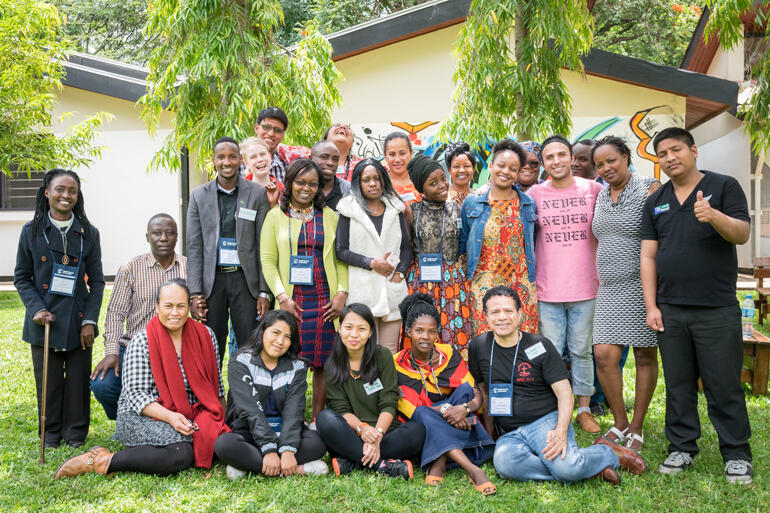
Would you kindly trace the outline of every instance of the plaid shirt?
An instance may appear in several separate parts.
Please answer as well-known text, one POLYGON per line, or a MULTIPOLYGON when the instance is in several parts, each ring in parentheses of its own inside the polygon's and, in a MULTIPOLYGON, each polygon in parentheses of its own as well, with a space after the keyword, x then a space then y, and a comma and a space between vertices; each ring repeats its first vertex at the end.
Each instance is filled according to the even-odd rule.
MULTIPOLYGON (((122 379, 122 388, 117 411, 133 411, 139 414, 150 403, 158 400, 159 393, 152 374, 146 330, 142 330, 133 337, 127 348, 121 373, 122 379)), ((190 387, 182 364, 181 357, 177 356, 180 366, 188 399, 192 405, 198 402, 190 387)), ((213 344, 218 364, 219 360, 218 345, 213 331, 207 327, 213 344)), ((219 396, 224 397, 225 393, 220 373, 219 378, 219 396)))
POLYGON ((284 184, 286 167, 296 159, 301 157, 310 158, 310 149, 302 146, 291 146, 283 144, 279 144, 273 157, 270 173, 276 180, 282 184, 284 184))
POLYGON ((105 346, 105 355, 118 355, 120 346, 126 346, 135 334, 143 330, 155 313, 155 298, 158 287, 165 281, 175 278, 187 279, 187 258, 176 254, 170 267, 164 270, 150 252, 136 257, 120 267, 115 278, 114 288, 106 311, 105 346))

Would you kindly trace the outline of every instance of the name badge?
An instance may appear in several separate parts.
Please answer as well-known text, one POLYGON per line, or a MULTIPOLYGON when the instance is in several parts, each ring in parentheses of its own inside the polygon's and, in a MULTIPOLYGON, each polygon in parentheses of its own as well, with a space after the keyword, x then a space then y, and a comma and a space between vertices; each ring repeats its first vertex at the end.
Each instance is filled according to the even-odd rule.
POLYGON ((456 223, 458 229, 462 229, 462 218, 458 217, 456 223))
POLYGON ((244 207, 240 207, 238 215, 239 218, 245 219, 251 221, 255 221, 256 215, 256 210, 249 209, 244 207))
POLYGON ((219 252, 218 264, 222 266, 239 266, 241 265, 239 260, 237 248, 237 242, 235 238, 219 238, 218 254, 219 252))
POLYGON ((68 266, 60 264, 54 263, 54 266, 49 291, 54 294, 69 296, 73 296, 79 270, 79 267, 68 266))
POLYGON ((666 212, 670 210, 670 206, 668 203, 654 207, 654 214, 657 215, 661 213, 666 212))
POLYGON ((370 383, 366 383, 363 385, 365 391, 368 396, 383 389, 383 385, 378 377, 374 382, 370 383))
POLYGON ((493 416, 512 416, 512 401, 513 385, 509 383, 489 384, 489 413, 493 416))
POLYGON ((541 355, 545 353, 546 351, 541 341, 524 351, 529 359, 532 360, 541 355))
POLYGON ((282 424, 282 417, 278 416, 268 416, 267 419, 270 427, 279 437, 281 432, 282 424))
POLYGON ((290 277, 289 282, 294 285, 313 285, 313 275, 314 261, 312 256, 298 255, 294 255, 290 257, 290 277))
POLYGON ((420 254, 419 257, 420 282, 429 282, 434 283, 442 281, 442 256, 439 252, 435 254, 420 254))

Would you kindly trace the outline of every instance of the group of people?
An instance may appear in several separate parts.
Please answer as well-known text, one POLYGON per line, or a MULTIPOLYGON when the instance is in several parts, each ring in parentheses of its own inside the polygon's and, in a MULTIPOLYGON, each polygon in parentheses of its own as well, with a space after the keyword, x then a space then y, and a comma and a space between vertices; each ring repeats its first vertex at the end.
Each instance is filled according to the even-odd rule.
POLYGON ((480 156, 462 141, 447 146, 443 164, 413 150, 406 134, 393 133, 384 140, 383 161, 353 157, 351 128, 334 124, 311 149, 281 145, 289 121, 282 110, 273 106, 260 112, 254 136, 240 143, 225 136, 215 143, 212 160, 216 178, 192 192, 187 217, 187 258, 176 253, 178 230, 172 216, 157 213, 146 225, 149 250, 119 268, 106 314, 105 357, 91 370, 91 351, 104 287, 99 234, 86 217, 77 174, 59 168, 48 172, 38 193, 34 219, 22 229, 14 281, 27 310, 22 338, 31 344, 40 407, 44 325, 51 325, 45 447, 82 445, 89 429, 89 386, 111 420, 116 418, 116 436, 127 448, 114 454, 99 446, 64 462, 54 476, 131 471, 168 475, 194 465, 209 468, 216 457, 225 463, 231 480, 249 473, 280 475, 327 473, 326 451, 338 476, 360 467, 409 480, 418 460, 428 485, 440 485, 447 468, 462 467, 480 494, 491 495, 497 490, 480 466, 490 458, 502 479, 578 481, 595 475, 618 485, 617 467, 643 474, 644 418, 656 386, 659 345, 666 379, 666 431, 670 452, 658 471, 675 474, 691 465, 698 450, 697 379, 701 378, 730 482, 751 483, 750 427, 740 379, 742 341, 735 285, 737 262, 735 246, 748 240, 749 222, 745 196, 734 178, 696 168, 697 149, 691 135, 681 128, 665 128, 652 142, 667 184, 633 173, 629 146, 616 136, 572 144, 557 134, 539 143, 501 140, 490 151, 488 183, 471 190, 480 156), (590 409, 599 382, 614 417, 614 425, 589 448, 578 448, 572 427, 573 394, 578 397, 577 424, 588 433, 602 433, 590 409), (633 418, 629 421, 623 398, 622 366, 629 347, 633 347, 637 371, 633 418), (308 370, 312 372, 312 413, 304 418, 308 370), (230 339, 227 401, 220 373, 230 339))

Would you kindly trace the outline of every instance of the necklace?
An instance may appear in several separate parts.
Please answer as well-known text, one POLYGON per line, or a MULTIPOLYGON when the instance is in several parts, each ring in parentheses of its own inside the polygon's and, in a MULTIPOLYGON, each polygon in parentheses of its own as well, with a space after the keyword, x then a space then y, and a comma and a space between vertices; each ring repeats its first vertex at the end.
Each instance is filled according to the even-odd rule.
POLYGON ((312 204, 308 207, 303 209, 298 209, 291 204, 290 205, 290 215, 292 218, 299 219, 303 221, 308 221, 313 218, 313 212, 314 208, 312 204))

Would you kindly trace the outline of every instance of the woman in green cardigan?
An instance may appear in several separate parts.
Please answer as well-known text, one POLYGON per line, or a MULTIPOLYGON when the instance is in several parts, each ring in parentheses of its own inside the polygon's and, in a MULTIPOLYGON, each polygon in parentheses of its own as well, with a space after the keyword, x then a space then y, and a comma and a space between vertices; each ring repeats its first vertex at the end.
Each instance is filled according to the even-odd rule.
POLYGON ((335 238, 338 216, 329 208, 324 206, 324 196, 321 186, 321 171, 311 159, 299 158, 292 162, 285 174, 285 189, 278 205, 268 212, 261 230, 260 253, 263 275, 275 298, 277 307, 287 311, 296 317, 300 326, 301 349, 300 356, 313 370, 313 419, 322 410, 325 398, 324 363, 331 353, 335 336, 335 323, 347 300, 348 280, 347 265, 337 260, 335 253, 335 238))

